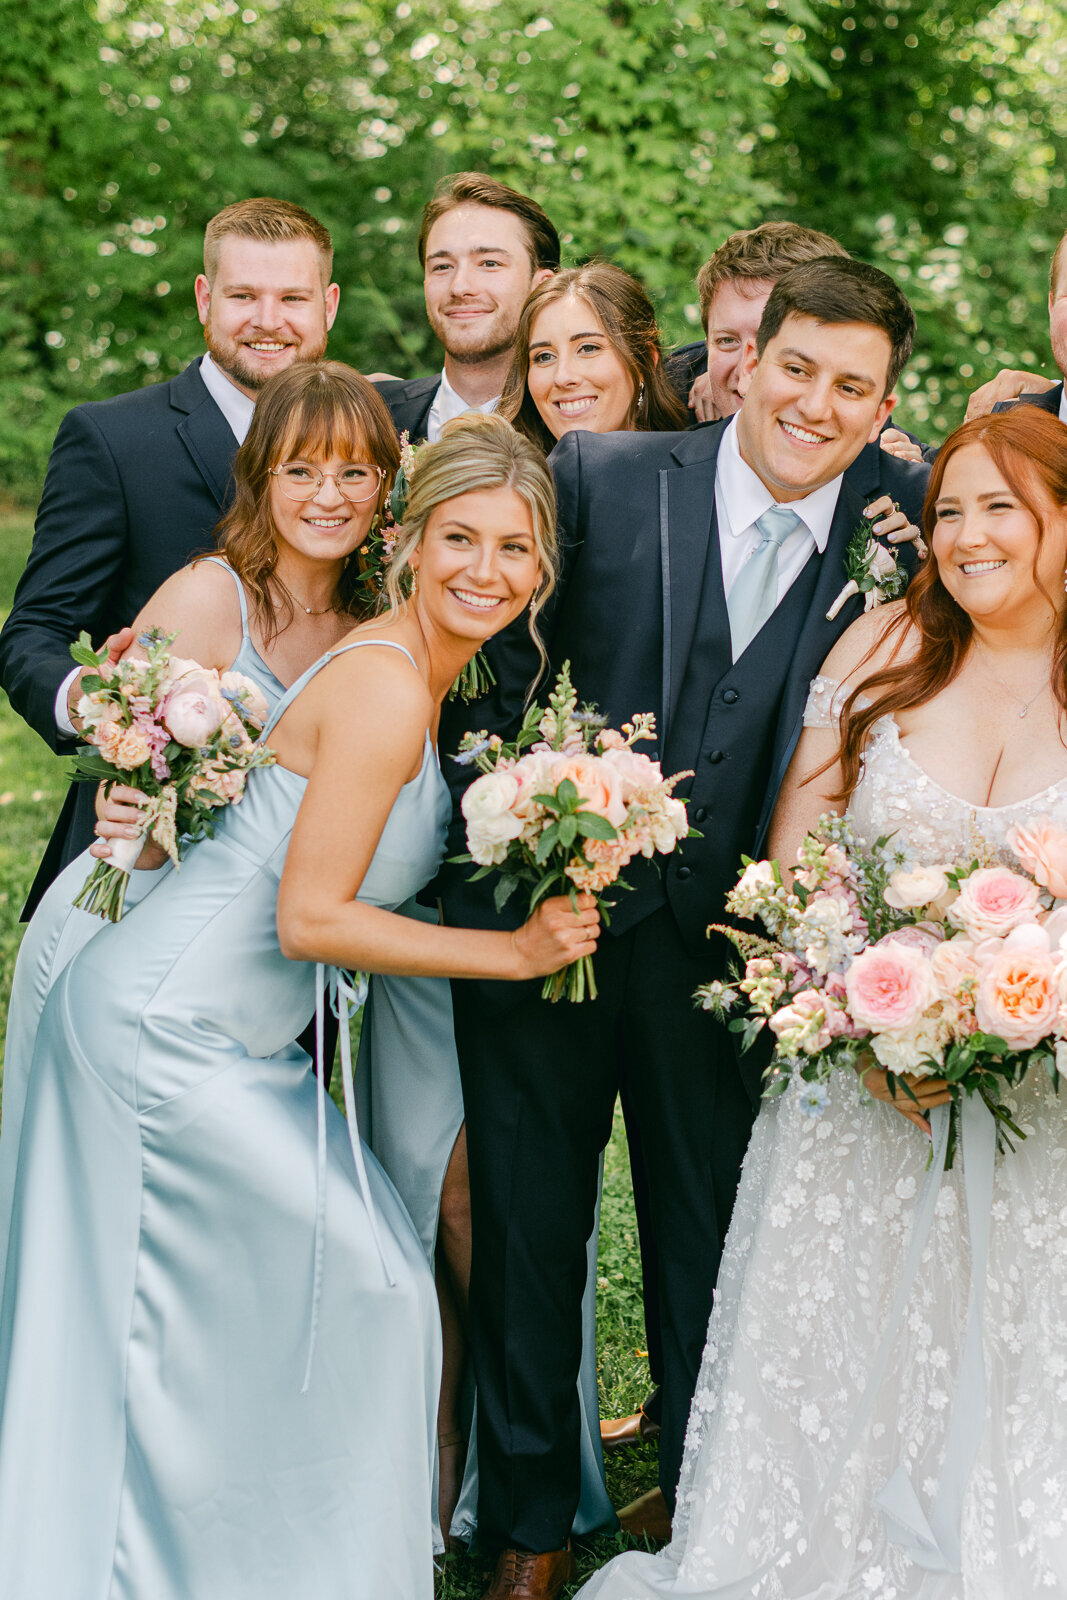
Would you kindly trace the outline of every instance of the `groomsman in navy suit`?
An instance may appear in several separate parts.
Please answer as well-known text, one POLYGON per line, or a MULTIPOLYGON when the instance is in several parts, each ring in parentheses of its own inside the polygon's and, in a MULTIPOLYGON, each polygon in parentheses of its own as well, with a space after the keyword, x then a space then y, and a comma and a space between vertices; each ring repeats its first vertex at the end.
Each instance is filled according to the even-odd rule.
POLYGON ((530 290, 560 269, 559 233, 537 202, 481 172, 464 172, 444 178, 424 211, 418 242, 428 320, 446 355, 440 373, 408 381, 377 377, 373 379, 391 411, 399 433, 406 430, 413 443, 436 440, 444 423, 469 410, 491 412, 496 406, 510 365, 519 315, 530 290))
MULTIPOLYGON (((260 197, 229 206, 210 221, 205 232, 204 269, 193 286, 208 352, 169 381, 106 400, 78 405, 64 418, 53 446, 28 561, 0 638, 0 680, 16 710, 59 755, 74 750, 73 710, 79 696, 79 668, 72 669, 69 646, 83 628, 97 641, 124 628, 162 582, 198 552, 213 547, 213 531, 229 499, 231 462, 249 427, 258 391, 268 378, 297 361, 321 358, 338 306, 339 286, 331 282, 332 244, 328 230, 300 206, 260 197)), ((75 783, 70 790, 30 894, 27 916, 57 873, 92 841, 93 786, 75 783)))
MULTIPOLYGON (((599 999, 579 1006, 543 1003, 537 986, 454 983, 456 1033, 464 1086, 473 1217, 471 1332, 478 1388, 479 1539, 502 1551, 486 1600, 554 1600, 573 1572, 567 1541, 579 1492, 577 1389, 586 1249, 596 1197, 598 1161, 622 1082, 640 1121, 659 1267, 664 1374, 659 1486, 672 1507, 688 1411, 700 1363, 721 1251, 759 1093, 759 1065, 737 1060, 731 1037, 691 1000, 697 984, 721 973, 730 947, 706 939, 745 853, 757 850, 797 737, 810 682, 834 641, 864 608, 862 598, 847 602, 832 622, 826 616, 846 580, 846 554, 871 502, 888 493, 917 522, 928 468, 896 459, 876 446, 915 333, 911 307, 889 277, 864 263, 829 256, 791 269, 776 283, 741 367, 742 410, 730 421, 680 434, 569 434, 553 453, 565 563, 543 630, 553 672, 568 659, 577 689, 617 726, 636 712, 655 710, 663 771, 694 770, 680 788, 702 837, 681 845, 660 873, 650 861, 631 873, 596 956, 599 999)), ((538 663, 527 636, 515 627, 489 646, 498 685, 478 707, 477 725, 509 736, 538 663)), ((445 912, 456 925, 507 926, 484 891, 455 869, 445 888, 445 912)), ((440 748, 454 749, 472 708, 447 707, 440 748)), ((452 765, 451 780, 460 792, 465 770, 452 765)))

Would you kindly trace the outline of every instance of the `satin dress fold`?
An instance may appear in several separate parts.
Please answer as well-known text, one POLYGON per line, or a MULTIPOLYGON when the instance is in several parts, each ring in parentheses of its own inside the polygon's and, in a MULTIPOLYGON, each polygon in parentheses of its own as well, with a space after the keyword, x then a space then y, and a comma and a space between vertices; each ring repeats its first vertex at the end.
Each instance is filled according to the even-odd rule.
MULTIPOLYGON (((6 1252, 0 1298, 0 1595, 36 1600, 425 1600, 432 1594, 432 1509, 441 1334, 431 1272, 404 1206, 371 1153, 363 1151, 370 1187, 362 1192, 345 1119, 326 1105, 325 1189, 319 1192, 315 1078, 307 1055, 292 1042, 316 1007, 315 966, 283 958, 275 929, 278 884, 305 780, 277 765, 252 773, 243 800, 220 813, 215 836, 191 848, 178 871, 137 875, 156 879, 118 925, 102 924, 58 971, 45 997, 28 1068, 9 1060, 23 1103, 0 1141, 8 1182, 0 1222, 6 1252), (323 1200, 322 1283, 314 1282, 315 1234, 323 1200), (318 1332, 307 1372, 312 1315, 318 1332)), ((397 797, 358 896, 390 909, 407 901, 437 871, 449 796, 427 741, 421 770, 397 797)), ((335 656, 325 656, 281 698, 272 721, 335 656)))

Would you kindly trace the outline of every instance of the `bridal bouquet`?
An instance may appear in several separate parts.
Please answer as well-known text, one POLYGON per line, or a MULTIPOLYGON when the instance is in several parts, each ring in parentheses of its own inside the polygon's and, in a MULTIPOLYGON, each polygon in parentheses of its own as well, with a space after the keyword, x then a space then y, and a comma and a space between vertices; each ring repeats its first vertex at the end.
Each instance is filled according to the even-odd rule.
MULTIPOLYGON (((73 904, 113 922, 121 919, 129 875, 148 838, 160 845, 177 865, 183 845, 213 833, 212 811, 241 800, 249 770, 274 762, 273 752, 254 742, 269 708, 254 681, 237 672, 221 673, 168 653, 175 636, 153 629, 139 636, 147 658, 121 660, 106 679, 98 672, 82 678, 83 695, 77 707, 85 747, 76 754, 74 777, 85 781, 129 784, 149 796, 137 839, 112 841, 110 860, 96 862, 73 904)), ((106 647, 96 653, 84 632, 70 654, 82 667, 99 668, 107 657, 106 647)))
MULTIPOLYGON (((398 527, 402 524, 412 479, 415 473, 418 450, 411 444, 408 429, 400 434, 400 464, 382 521, 373 527, 358 552, 360 567, 360 585, 370 613, 384 608, 388 569, 394 557, 398 527)), ((467 703, 482 696, 497 682, 483 651, 479 650, 463 668, 449 691, 450 700, 458 697, 467 703)), ((402 586, 406 596, 411 594, 410 577, 406 576, 402 586)))
MULTIPOLYGON (((1045 819, 1010 831, 1007 841, 1022 872, 980 854, 968 862, 915 867, 884 837, 868 850, 857 843, 846 818, 825 815, 804 841, 791 889, 787 889, 776 861, 749 861, 726 903, 730 915, 764 923, 769 939, 717 925, 745 958, 744 972, 696 991, 701 1004, 721 1016, 744 1009, 729 1025, 748 1047, 765 1027, 777 1040, 764 1094, 777 1096, 795 1081, 805 1110, 817 1117, 828 1101, 827 1079, 836 1066, 862 1070, 878 1061, 896 1094, 901 1073, 944 1078, 957 1106, 965 1095, 979 1094, 998 1121, 998 1132, 1024 1136, 998 1098, 999 1086, 1017 1084, 1031 1067, 1045 1070, 1054 1086, 1067 1070, 1067 907, 1055 903, 1067 897, 1067 834, 1045 819)), ((900 1091, 916 1099, 907 1083, 899 1082, 900 1091)))
MULTIPOLYGON (((688 772, 664 779, 658 762, 632 748, 637 741, 656 738, 653 715, 638 715, 620 731, 605 727, 606 719, 589 705, 579 709, 567 662, 560 673, 545 709, 530 706, 516 741, 510 745, 484 732, 465 734, 457 762, 477 765, 482 773, 465 792, 462 802, 469 854, 456 859, 478 865, 471 882, 497 871, 494 899, 499 911, 522 882, 530 884, 529 911, 550 893, 593 892, 605 924, 610 919, 601 892, 613 884, 626 887, 619 874, 635 855, 667 854, 690 833, 685 806, 671 791, 688 772)), ((597 992, 591 957, 585 957, 544 980, 543 997, 550 1000, 596 998, 597 992)))

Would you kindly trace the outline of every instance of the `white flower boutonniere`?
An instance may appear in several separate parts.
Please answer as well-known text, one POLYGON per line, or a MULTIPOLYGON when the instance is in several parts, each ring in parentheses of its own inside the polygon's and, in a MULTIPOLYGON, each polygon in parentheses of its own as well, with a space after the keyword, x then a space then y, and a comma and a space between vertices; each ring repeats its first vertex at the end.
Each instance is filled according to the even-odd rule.
POLYGON ((908 574, 898 563, 894 554, 875 537, 871 521, 865 519, 860 522, 849 543, 845 561, 846 583, 826 614, 827 620, 834 620, 844 605, 853 596, 862 593, 866 595, 865 612, 882 603, 899 598, 908 585, 908 574))

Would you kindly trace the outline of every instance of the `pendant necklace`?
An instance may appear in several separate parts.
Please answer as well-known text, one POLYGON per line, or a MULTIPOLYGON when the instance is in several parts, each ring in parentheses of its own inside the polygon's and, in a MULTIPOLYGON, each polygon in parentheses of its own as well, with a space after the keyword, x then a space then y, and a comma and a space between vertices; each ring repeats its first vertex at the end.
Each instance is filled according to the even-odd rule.
POLYGON ((305 605, 293 593, 280 577, 273 573, 273 579, 295 605, 309 616, 320 616, 336 610, 336 605, 332 605, 319 609, 314 609, 305 605))
POLYGON ((993 679, 1021 708, 1018 713, 1019 719, 1024 719, 1027 715, 1029 708, 1048 685, 1044 682, 1040 685, 1037 691, 1025 700, 1000 677, 992 666, 988 650, 976 636, 975 642, 984 657, 987 671, 993 679))

